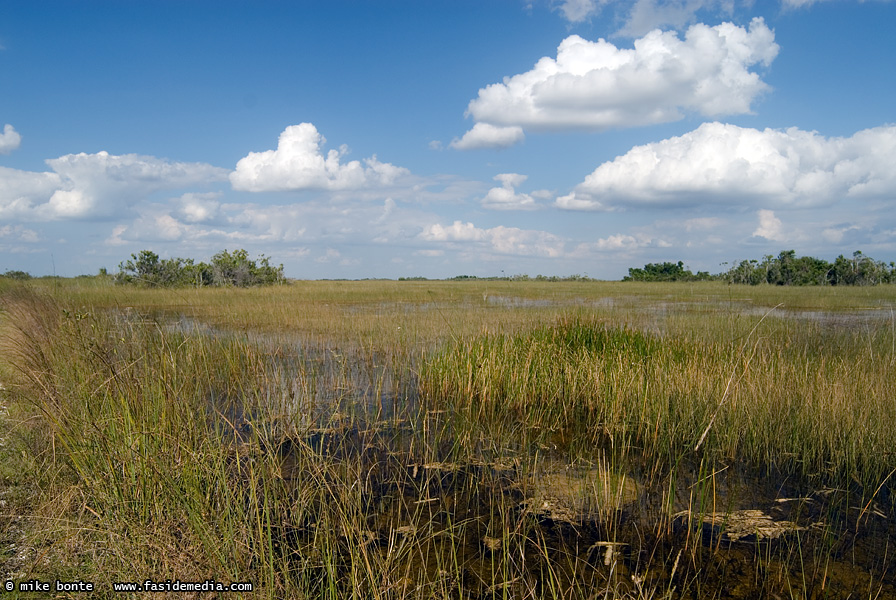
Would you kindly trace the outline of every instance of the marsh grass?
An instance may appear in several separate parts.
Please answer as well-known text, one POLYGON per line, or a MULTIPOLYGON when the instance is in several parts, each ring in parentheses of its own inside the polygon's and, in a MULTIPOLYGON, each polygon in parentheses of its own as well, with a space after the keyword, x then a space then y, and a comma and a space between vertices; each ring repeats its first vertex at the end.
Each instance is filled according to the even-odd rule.
POLYGON ((420 379, 423 394, 465 420, 459 429, 475 437, 476 428, 486 428, 493 443, 551 445, 576 457, 597 448, 628 454, 632 448, 662 464, 672 464, 685 457, 746 462, 759 468, 797 475, 818 486, 854 481, 873 493, 893 468, 893 442, 896 432, 889 375, 896 365, 885 338, 844 332, 805 334, 791 326, 769 325, 743 337, 713 341, 682 336, 663 338, 587 317, 571 316, 522 334, 487 334, 457 345, 428 361, 420 379))
POLYGON ((895 362, 892 289, 815 290, 732 288, 715 284, 671 285, 481 282, 305 282, 264 290, 137 290, 90 281, 62 281, 49 288, 6 286, 2 293, 4 398, 21 452, 8 454, 34 488, 15 510, 28 513, 30 528, 21 536, 31 552, 20 577, 76 577, 102 583, 150 576, 154 579, 253 581, 258 597, 335 598, 609 598, 718 597, 725 588, 736 597, 819 597, 819 592, 872 596, 894 590, 892 557, 896 429, 891 380, 895 362), (753 507, 757 504, 803 527, 779 541, 734 547, 700 519, 753 507), (805 318, 802 309, 839 317, 805 318))

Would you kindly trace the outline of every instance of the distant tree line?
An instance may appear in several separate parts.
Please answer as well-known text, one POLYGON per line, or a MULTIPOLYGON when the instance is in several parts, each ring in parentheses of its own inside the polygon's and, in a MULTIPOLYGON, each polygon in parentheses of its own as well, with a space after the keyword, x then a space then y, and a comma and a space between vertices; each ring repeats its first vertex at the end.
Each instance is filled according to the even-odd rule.
POLYGON ((876 285, 884 283, 896 283, 896 262, 887 263, 875 260, 859 251, 853 252, 851 259, 840 255, 832 263, 825 260, 807 256, 797 257, 794 250, 783 251, 776 257, 767 254, 762 260, 745 260, 741 261, 718 277, 730 283, 756 285, 764 283, 775 285, 876 285))
POLYGON ((623 278, 623 281, 708 281, 714 278, 709 272, 701 271, 696 274, 685 268, 682 260, 675 263, 670 262, 658 263, 648 263, 642 268, 629 268, 629 275, 623 278))
POLYGON ((702 271, 695 274, 685 268, 683 262, 650 263, 641 268, 630 268, 627 276, 622 281, 687 281, 720 280, 733 284, 757 285, 762 284, 796 286, 819 285, 876 285, 886 283, 896 283, 896 263, 875 260, 859 251, 853 252, 851 259, 841 255, 832 262, 809 256, 797 257, 794 250, 785 250, 777 256, 765 255, 762 260, 742 260, 723 273, 715 275, 702 271))
POLYGON ((592 279, 584 275, 576 274, 564 276, 548 276, 539 274, 531 278, 529 275, 522 274, 513 276, 509 279, 516 281, 529 281, 552 282, 562 282, 585 281, 593 281, 592 279))
POLYGON ((131 255, 131 259, 120 263, 118 273, 113 277, 116 283, 157 287, 210 286, 226 286, 245 287, 283 283, 285 279, 283 273, 283 265, 272 266, 269 258, 262 255, 257 261, 250 259, 247 251, 242 249, 231 252, 225 250, 214 255, 209 263, 201 262, 196 263, 192 259, 176 258, 162 259, 152 251, 146 250, 131 255))
MULTIPOLYGON (((551 282, 590 281, 596 281, 584 275, 576 274, 564 276, 548 276, 540 274, 535 276, 531 276, 527 274, 516 274, 508 276, 489 276, 459 275, 443 280, 446 281, 528 281, 551 282)), ((429 278, 422 276, 412 276, 408 277, 399 277, 397 281, 430 281, 429 278)))

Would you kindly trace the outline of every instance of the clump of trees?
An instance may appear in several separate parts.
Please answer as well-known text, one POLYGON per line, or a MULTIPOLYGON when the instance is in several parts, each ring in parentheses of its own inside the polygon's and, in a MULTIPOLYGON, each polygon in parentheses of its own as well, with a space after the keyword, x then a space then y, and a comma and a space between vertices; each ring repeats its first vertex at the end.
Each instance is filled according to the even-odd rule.
POLYGON ((623 281, 704 281, 713 279, 709 272, 701 271, 696 274, 685 268, 682 260, 675 263, 670 262, 658 263, 648 263, 642 268, 629 268, 629 275, 623 278, 623 281))
POLYGON ((763 284, 796 286, 819 285, 876 285, 886 283, 896 283, 896 263, 875 260, 859 251, 854 252, 851 258, 840 255, 832 262, 809 256, 797 257, 795 250, 785 250, 777 256, 765 255, 761 261, 753 259, 739 261, 726 272, 715 275, 702 271, 695 274, 685 268, 683 262, 650 263, 641 268, 630 268, 627 276, 622 281, 695 281, 720 279, 729 283, 754 285, 763 284))
MULTIPOLYGON (((527 274, 516 274, 508 276, 492 276, 458 275, 447 279, 447 281, 527 281, 550 282, 592 281, 594 280, 584 275, 576 274, 564 276, 548 276, 540 274, 533 277, 527 274)), ((417 277, 413 278, 399 278, 400 281, 405 280, 427 280, 423 277, 417 277)))
POLYGON ((25 281, 32 279, 32 276, 27 272, 19 270, 8 270, 2 274, 2 278, 3 277, 16 280, 25 281))
POLYGON ((729 283, 756 285, 763 283, 775 285, 876 285, 884 283, 896 283, 896 262, 887 263, 875 260, 859 251, 854 252, 851 258, 846 258, 842 254, 832 263, 825 260, 807 256, 797 257, 794 250, 783 251, 776 257, 767 254, 762 260, 742 260, 720 276, 729 283))
POLYGON ((154 252, 147 250, 131 255, 131 259, 120 263, 119 270, 114 279, 116 283, 157 287, 208 286, 228 286, 245 287, 285 283, 283 265, 273 266, 268 258, 263 255, 257 260, 250 259, 247 251, 242 249, 229 252, 225 249, 212 257, 210 263, 201 262, 195 263, 193 259, 175 258, 162 259, 154 252))

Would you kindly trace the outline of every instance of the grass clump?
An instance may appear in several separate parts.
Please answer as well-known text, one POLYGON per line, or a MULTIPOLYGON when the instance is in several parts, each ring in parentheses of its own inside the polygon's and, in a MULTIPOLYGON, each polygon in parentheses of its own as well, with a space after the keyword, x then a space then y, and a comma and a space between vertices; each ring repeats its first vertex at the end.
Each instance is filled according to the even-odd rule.
MULTIPOLYGON (((485 334, 454 345, 424 364, 421 374, 421 394, 435 406, 443 406, 460 421, 455 430, 505 448, 528 446, 561 447, 565 452, 571 445, 584 448, 604 445, 618 434, 625 435, 629 428, 622 423, 635 415, 623 414, 621 399, 627 395, 640 393, 639 366, 649 363, 660 348, 658 341, 634 329, 611 327, 604 323, 569 316, 552 326, 542 326, 520 334, 485 334), (635 380, 619 379, 619 366, 623 364, 634 371, 635 380)), ((471 441, 462 445, 473 448, 477 445, 471 441)))
MULTIPOLYGON (((74 556, 85 557, 74 567, 108 589, 111 581, 129 581, 135 573, 152 573, 154 578, 201 582, 213 573, 218 580, 241 581, 257 569, 257 561, 268 559, 260 542, 265 533, 248 517, 259 507, 235 482, 240 469, 233 470, 233 450, 218 433, 229 425, 222 411, 208 404, 210 396, 241 397, 257 383, 258 367, 238 341, 215 341, 168 333, 159 324, 125 315, 114 316, 64 308, 47 296, 23 290, 4 293, 4 349, 13 371, 6 374, 11 395, 32 408, 37 421, 32 423, 34 466, 47 468, 53 479, 38 478, 33 502, 36 507, 56 505, 57 510, 40 530, 47 547, 45 563, 34 565, 33 576, 64 576, 74 556), (82 554, 69 553, 74 545, 85 548, 82 554)), ((264 471, 271 466, 262 464, 250 473, 253 483, 270 495, 277 480, 264 471)))
POLYGON ((858 482, 870 493, 886 483, 893 464, 896 424, 890 409, 889 373, 896 365, 896 357, 885 339, 870 339, 847 332, 826 335, 828 344, 819 346, 819 336, 794 335, 794 330, 754 321, 752 331, 727 340, 684 333, 662 337, 580 315, 563 317, 554 324, 512 334, 486 334, 452 345, 426 363, 421 374, 421 391, 435 405, 445 405, 464 422, 459 428, 471 437, 490 438, 494 444, 555 447, 585 456, 612 449, 619 458, 658 465, 650 470, 666 471, 683 460, 699 460, 708 456, 715 463, 745 462, 767 472, 791 473, 816 486, 847 486, 858 482))

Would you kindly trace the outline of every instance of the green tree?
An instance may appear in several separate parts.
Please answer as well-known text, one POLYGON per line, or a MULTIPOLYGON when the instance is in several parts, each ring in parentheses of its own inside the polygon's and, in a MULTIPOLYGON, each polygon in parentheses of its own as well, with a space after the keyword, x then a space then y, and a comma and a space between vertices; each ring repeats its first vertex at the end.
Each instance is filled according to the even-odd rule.
POLYGON ((750 284, 754 285, 761 282, 778 285, 875 285, 896 281, 896 263, 887 264, 882 261, 876 261, 859 251, 854 252, 851 259, 840 255, 831 263, 825 260, 809 256, 797 257, 794 250, 781 251, 778 256, 765 255, 761 264, 754 260, 742 261, 723 275, 729 283, 750 284))
POLYGON ((131 260, 124 261, 119 264, 119 272, 116 276, 116 281, 120 283, 133 283, 145 285, 158 285, 160 277, 160 271, 159 256, 153 252, 148 250, 144 250, 136 254, 131 254, 131 260))
POLYGON ((708 272, 699 272, 695 275, 688 269, 686 269, 682 260, 675 263, 670 262, 658 263, 648 263, 642 268, 629 268, 629 275, 623 278, 623 281, 685 281, 708 280, 713 277, 708 272))
POLYGON ((122 262, 119 266, 119 272, 115 277, 116 282, 142 285, 167 287, 216 285, 223 286, 244 286, 265 285, 284 282, 283 265, 271 266, 270 259, 262 255, 258 262, 250 259, 247 250, 224 251, 214 255, 210 265, 203 262, 196 263, 191 259, 176 258, 162 259, 152 251, 144 250, 137 254, 131 254, 131 260, 122 262))
POLYGON ((231 252, 225 250, 212 257, 211 266, 213 280, 216 285, 230 285, 240 287, 280 283, 284 280, 282 264, 277 267, 271 266, 269 258, 262 255, 258 263, 249 259, 247 250, 242 249, 231 252))
POLYGON ((8 278, 23 281, 32 279, 32 276, 27 272, 19 270, 8 270, 1 276, 8 278))

